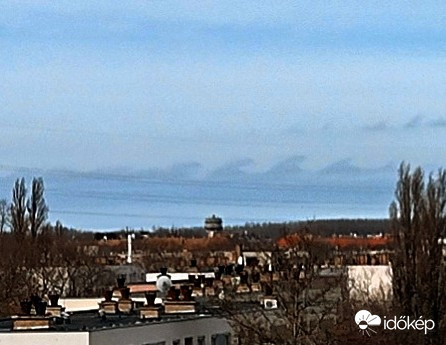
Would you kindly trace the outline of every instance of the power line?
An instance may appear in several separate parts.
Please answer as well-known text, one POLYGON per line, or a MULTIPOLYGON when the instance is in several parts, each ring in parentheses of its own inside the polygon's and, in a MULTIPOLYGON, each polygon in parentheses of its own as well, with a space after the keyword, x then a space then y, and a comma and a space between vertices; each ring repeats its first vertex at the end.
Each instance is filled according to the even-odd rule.
MULTIPOLYGON (((179 196, 155 194, 149 194, 138 192, 138 194, 127 192, 115 192, 109 191, 105 192, 95 191, 83 191, 69 192, 54 190, 50 190, 47 195, 53 195, 65 197, 72 199, 89 199, 110 201, 137 202, 142 202, 166 204, 174 204, 207 205, 212 204, 220 206, 262 207, 275 208, 280 208, 284 205, 294 205, 299 206, 315 204, 310 200, 306 199, 296 200, 285 199, 265 200, 261 200, 250 198, 239 199, 235 198, 228 198, 193 196, 179 196)), ((334 205, 344 205, 349 201, 335 202, 332 200, 327 200, 324 202, 318 202, 319 205, 327 204, 334 205)), ((361 203, 361 208, 368 204, 361 203)))

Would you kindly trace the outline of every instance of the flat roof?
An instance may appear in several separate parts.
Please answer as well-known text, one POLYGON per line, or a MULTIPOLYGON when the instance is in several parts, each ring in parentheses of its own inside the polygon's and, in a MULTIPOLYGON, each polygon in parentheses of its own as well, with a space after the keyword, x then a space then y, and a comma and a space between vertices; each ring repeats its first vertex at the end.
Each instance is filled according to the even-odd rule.
MULTIPOLYGON (((188 281, 190 275, 191 276, 196 276, 202 275, 206 277, 204 278, 215 278, 215 273, 213 272, 181 272, 169 273, 170 272, 166 273, 169 275, 172 282, 181 281, 188 281)), ((146 273, 146 282, 148 283, 152 282, 156 282, 158 277, 160 274, 159 272, 157 273, 146 273)))
MULTIPOLYGON (((77 332, 81 331, 90 332, 123 327, 132 327, 145 326, 153 324, 161 324, 173 322, 178 322, 213 317, 213 315, 201 313, 181 314, 163 314, 160 319, 153 320, 141 319, 137 313, 129 314, 108 314, 104 317, 99 316, 98 312, 86 311, 88 312, 75 312, 70 314, 70 318, 62 323, 55 323, 50 329, 34 330, 29 331, 36 332, 77 332)), ((0 319, 0 334, 4 332, 12 332, 12 318, 8 318, 6 319, 0 319)), ((14 331, 13 332, 29 332, 26 330, 14 331)))

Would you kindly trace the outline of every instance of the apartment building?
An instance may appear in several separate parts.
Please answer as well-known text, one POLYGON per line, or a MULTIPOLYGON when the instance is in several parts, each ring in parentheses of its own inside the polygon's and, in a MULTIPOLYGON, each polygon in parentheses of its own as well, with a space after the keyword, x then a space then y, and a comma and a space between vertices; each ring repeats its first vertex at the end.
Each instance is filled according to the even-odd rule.
POLYGON ((104 317, 95 312, 77 312, 72 314, 66 320, 52 323, 46 327, 42 324, 38 325, 38 317, 30 317, 31 322, 19 329, 13 330, 14 319, 0 321, 0 344, 29 345, 149 345, 227 345, 231 344, 231 328, 226 320, 203 314, 175 315, 163 316, 157 320, 143 320, 137 315, 108 315, 104 317))

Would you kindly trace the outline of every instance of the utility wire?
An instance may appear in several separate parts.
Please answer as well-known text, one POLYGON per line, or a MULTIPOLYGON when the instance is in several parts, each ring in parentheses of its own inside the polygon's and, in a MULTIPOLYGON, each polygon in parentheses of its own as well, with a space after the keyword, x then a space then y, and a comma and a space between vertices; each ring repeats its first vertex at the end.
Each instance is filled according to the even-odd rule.
MULTIPOLYGON (((196 196, 181 196, 147 194, 139 192, 135 193, 125 192, 113 192, 109 191, 105 192, 91 191, 77 191, 73 192, 52 190, 53 191, 47 191, 47 195, 52 196, 60 196, 69 199, 89 199, 109 201, 136 202, 143 202, 161 204, 177 204, 182 205, 186 204, 195 205, 209 205, 211 204, 221 206, 261 207, 280 208, 284 205, 294 205, 299 206, 315 204, 311 200, 305 199, 298 200, 276 199, 261 200, 252 198, 246 198, 242 199, 225 197, 223 198, 217 196, 213 198, 209 197, 196 196)), ((318 205, 342 205, 349 204, 350 200, 336 202, 332 199, 324 202, 318 202, 318 205)), ((367 206, 367 204, 361 203, 361 207, 367 206)))

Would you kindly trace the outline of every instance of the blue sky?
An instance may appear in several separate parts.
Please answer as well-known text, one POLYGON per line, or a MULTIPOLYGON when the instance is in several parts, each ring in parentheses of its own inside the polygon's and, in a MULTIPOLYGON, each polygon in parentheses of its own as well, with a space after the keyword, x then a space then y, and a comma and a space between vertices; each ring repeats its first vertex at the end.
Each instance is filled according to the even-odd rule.
POLYGON ((446 3, 438 1, 380 1, 279 1, 29 1, 0 1, 0 157, 6 166, 47 169, 131 171, 161 169, 193 162, 206 171, 234 165, 249 173, 266 172, 285 161, 299 157, 299 168, 318 171, 341 160, 362 169, 375 169, 404 160, 430 167, 443 166, 446 156, 446 3))

